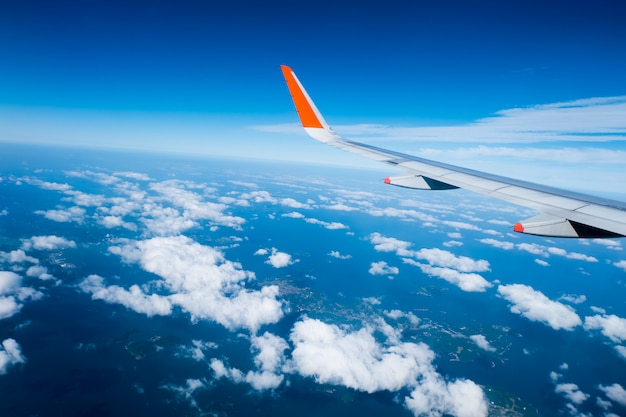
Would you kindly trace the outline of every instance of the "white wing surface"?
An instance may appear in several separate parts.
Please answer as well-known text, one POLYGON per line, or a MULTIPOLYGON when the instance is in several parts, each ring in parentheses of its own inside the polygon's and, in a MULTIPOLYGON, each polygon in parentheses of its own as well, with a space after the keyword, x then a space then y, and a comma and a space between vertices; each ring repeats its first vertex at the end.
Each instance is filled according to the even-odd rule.
POLYGON ((281 66, 288 88, 305 131, 316 140, 333 146, 395 167, 405 171, 403 175, 385 178, 385 183, 413 189, 436 190, 462 188, 536 210, 544 214, 516 223, 513 229, 517 232, 542 236, 584 238, 619 237, 626 237, 626 203, 563 190, 499 176, 429 160, 348 140, 340 136, 329 126, 292 70, 286 66, 281 66))

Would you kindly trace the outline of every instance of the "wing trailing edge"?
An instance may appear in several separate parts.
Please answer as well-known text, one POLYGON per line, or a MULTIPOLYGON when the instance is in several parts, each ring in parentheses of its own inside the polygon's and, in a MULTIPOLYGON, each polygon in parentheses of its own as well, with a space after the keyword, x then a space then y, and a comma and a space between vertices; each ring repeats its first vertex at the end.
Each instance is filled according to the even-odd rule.
POLYGON ((580 238, 613 238, 626 236, 626 203, 568 191, 491 174, 430 160, 348 140, 340 136, 329 126, 300 82, 291 68, 282 64, 281 68, 302 125, 307 134, 319 141, 346 151, 405 170, 405 174, 386 178, 385 183, 407 188, 427 190, 444 190, 462 188, 536 210, 545 214, 516 223, 512 229, 516 232, 542 236, 580 238))

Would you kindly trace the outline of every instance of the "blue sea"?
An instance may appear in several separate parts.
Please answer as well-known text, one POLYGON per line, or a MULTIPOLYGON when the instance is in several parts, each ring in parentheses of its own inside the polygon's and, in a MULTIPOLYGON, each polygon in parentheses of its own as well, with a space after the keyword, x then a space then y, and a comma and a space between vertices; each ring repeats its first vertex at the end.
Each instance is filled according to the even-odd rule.
MULTIPOLYGON (((626 415, 626 405, 614 400, 603 408, 596 399, 609 400, 599 386, 626 385, 626 359, 616 352, 621 343, 583 325, 584 317, 604 314, 626 317, 626 271, 614 265, 626 257, 624 250, 591 241, 556 240, 510 235, 510 225, 533 214, 527 210, 462 191, 419 192, 383 185, 381 172, 256 160, 233 160, 179 155, 0 144, 0 208, 0 270, 13 271, 22 277, 22 286, 41 292, 41 297, 24 298, 20 311, 0 321, 0 341, 11 338, 18 342, 25 360, 6 368, 6 374, 0 376, 0 416, 248 416, 253 415, 300 416, 413 416, 403 402, 412 387, 370 393, 287 369, 282 370, 283 381, 275 389, 257 390, 245 382, 217 377, 210 365, 212 358, 245 372, 256 367, 248 329, 230 329, 211 319, 197 318, 178 306, 170 314, 149 316, 117 302, 95 299, 80 286, 89 275, 103 276, 108 284, 126 288, 135 283, 146 292, 156 276, 138 264, 125 261, 109 249, 123 241, 144 241, 156 235, 147 229, 142 203, 122 217, 127 227, 105 227, 103 205, 82 204, 59 185, 67 184, 74 191, 109 199, 126 197, 103 178, 115 176, 150 196, 152 184, 175 180, 211 203, 221 204, 225 214, 245 220, 239 229, 202 218, 179 233, 199 244, 214 248, 255 276, 244 284, 251 291, 278 284, 283 317, 258 329, 289 341, 294 324, 307 316, 351 332, 383 319, 402 334, 399 342, 424 343, 436 354, 433 365, 445 381, 468 379, 480 386, 491 404, 489 415, 569 415, 572 403, 578 413, 626 415), (373 233, 410 243, 410 250, 438 248, 460 258, 488 261, 488 269, 475 271, 492 285, 481 292, 468 292, 403 260, 397 251, 378 251, 372 241, 373 233), (511 311, 511 303, 498 293, 497 287, 521 283, 574 310, 582 322, 571 329, 555 329, 545 323, 511 311), (76 243, 74 247, 25 250, 24 242, 35 236, 57 236, 76 243), (21 248, 55 279, 42 279, 26 273, 33 261, 12 262, 8 254, 21 248), (577 404, 556 391, 556 383, 572 383, 588 397, 577 404), (291 264, 277 268, 256 251, 273 249, 290 255, 291 264), (536 245, 543 255, 517 249, 507 250, 485 243, 485 239, 536 245), (50 218, 73 207, 85 211, 68 222, 50 218), (391 310, 412 314, 420 323, 390 319, 391 310), (493 350, 480 349, 468 336, 483 335, 493 350), (201 340, 204 360, 191 357, 188 349, 201 340), (382 275, 369 272, 375 262, 392 268, 382 275), (200 389, 186 390, 190 380, 199 381, 200 389), (545 248, 557 248, 571 256, 559 256, 545 248), (432 217, 431 221, 411 214, 410 209, 432 217), (253 192, 272 197, 254 200, 253 192), (570 254, 585 254, 586 261, 570 254), (330 256, 334 250, 344 257, 330 256)), ((182 205, 153 199, 183 214, 182 205)), ((392 343, 379 331, 372 333, 381 344, 392 343)), ((294 346, 288 342, 287 361, 294 346)))

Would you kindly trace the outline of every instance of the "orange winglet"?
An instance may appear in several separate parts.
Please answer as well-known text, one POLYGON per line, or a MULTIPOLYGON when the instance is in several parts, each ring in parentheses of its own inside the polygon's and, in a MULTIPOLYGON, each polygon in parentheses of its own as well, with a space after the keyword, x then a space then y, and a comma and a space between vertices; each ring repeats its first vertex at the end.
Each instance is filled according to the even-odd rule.
POLYGON ((520 223, 516 223, 513 228, 514 232, 523 233, 524 233, 524 228, 522 224, 520 223))
POLYGON ((287 66, 281 64, 281 68, 289 90, 302 124, 304 128, 323 128, 322 124, 315 113, 305 94, 302 90, 291 69, 287 66))

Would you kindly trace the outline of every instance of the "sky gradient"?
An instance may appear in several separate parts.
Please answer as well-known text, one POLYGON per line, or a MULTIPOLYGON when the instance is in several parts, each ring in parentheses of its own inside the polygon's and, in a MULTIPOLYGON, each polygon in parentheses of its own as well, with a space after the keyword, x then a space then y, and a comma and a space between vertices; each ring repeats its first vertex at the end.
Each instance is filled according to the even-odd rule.
MULTIPOLYGON (((4 2, 0 7, 0 87, 0 141, 115 147, 189 153, 301 160, 365 166, 372 164, 299 139, 303 138, 278 65, 291 65, 331 125, 344 136, 357 132, 357 139, 411 153, 469 150, 477 167, 515 176, 503 154, 515 155, 519 171, 528 171, 524 162, 542 150, 566 152, 565 161, 586 154, 593 171, 602 166, 611 177, 625 170, 606 159, 619 160, 625 151, 626 113, 626 8, 621 1, 479 2, 448 1, 434 2, 389 1, 357 5, 352 2, 235 1, 225 2, 132 2, 95 0, 50 2, 36 1, 4 2), (528 109, 553 109, 556 102, 564 109, 579 108, 581 112, 554 119, 554 114, 535 112, 531 118, 515 118, 528 109), (439 129, 424 136, 423 127, 439 129), (507 126, 493 130, 493 121, 507 126), (606 97, 613 97, 610 108, 606 107, 606 97), (449 127, 460 130, 451 136, 449 127), (572 129, 572 121, 583 122, 572 129)), ((442 158, 454 164, 468 160, 462 151, 458 158, 442 158)))

